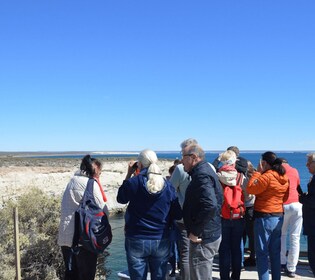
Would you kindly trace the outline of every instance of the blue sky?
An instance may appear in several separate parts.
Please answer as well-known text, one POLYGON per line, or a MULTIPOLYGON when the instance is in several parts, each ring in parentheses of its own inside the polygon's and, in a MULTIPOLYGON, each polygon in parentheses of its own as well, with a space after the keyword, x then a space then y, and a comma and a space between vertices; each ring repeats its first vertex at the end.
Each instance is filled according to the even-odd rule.
POLYGON ((134 151, 150 148, 158 151, 167 150, 178 150, 182 140, 194 136, 206 150, 222 150, 231 145, 237 145, 242 150, 315 150, 314 108, 315 102, 315 0, 202 0, 198 1, 174 0, 94 0, 90 1, 74 0, 0 1, 0 95, 1 99, 0 120, 0 151, 134 151))

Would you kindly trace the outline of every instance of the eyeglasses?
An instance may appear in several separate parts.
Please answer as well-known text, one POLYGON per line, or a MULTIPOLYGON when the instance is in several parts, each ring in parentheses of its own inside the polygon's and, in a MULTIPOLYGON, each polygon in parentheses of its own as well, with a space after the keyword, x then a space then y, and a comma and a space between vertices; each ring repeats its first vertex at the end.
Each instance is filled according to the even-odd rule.
POLYGON ((192 156, 194 154, 182 154, 182 158, 184 158, 186 156, 192 156))

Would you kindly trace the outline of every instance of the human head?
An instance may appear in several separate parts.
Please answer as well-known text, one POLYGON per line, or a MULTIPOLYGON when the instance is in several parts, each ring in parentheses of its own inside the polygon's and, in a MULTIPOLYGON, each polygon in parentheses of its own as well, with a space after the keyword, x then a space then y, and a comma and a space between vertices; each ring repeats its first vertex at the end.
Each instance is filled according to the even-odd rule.
POLYGON ((102 164, 99 160, 95 158, 91 158, 91 156, 89 155, 87 155, 82 158, 80 168, 81 172, 82 172, 89 177, 94 177, 98 178, 100 176, 102 168, 102 164))
POLYGON ((264 172, 270 169, 271 169, 277 172, 281 175, 283 175, 285 174, 285 170, 283 166, 282 165, 282 161, 279 157, 278 159, 277 156, 274 152, 268 151, 261 155, 261 164, 263 171, 264 172))
POLYGON ((147 176, 148 180, 147 179, 146 186, 147 188, 150 193, 156 193, 160 191, 161 191, 164 186, 164 180, 160 169, 158 165, 157 164, 158 159, 156 153, 153 151, 149 149, 144 149, 146 150, 141 151, 138 157, 138 163, 139 161, 141 167, 139 168, 148 168, 147 172, 147 176))
POLYGON ((194 166, 199 162, 205 159, 205 153, 201 147, 197 144, 192 144, 188 146, 187 145, 184 149, 183 147, 181 152, 182 154, 182 163, 184 166, 184 170, 187 172, 191 171, 194 166))
POLYGON ((315 153, 311 153, 307 154, 307 161, 306 165, 308 169, 311 174, 315 175, 315 153))
POLYGON ((239 148, 236 146, 231 146, 226 149, 229 150, 233 151, 236 155, 236 157, 238 157, 240 153, 239 148))
POLYGON ((174 165, 171 166, 168 171, 170 176, 172 175, 176 167, 175 163, 174 165))
POLYGON ((169 175, 171 176, 175 169, 178 164, 181 164, 181 160, 179 159, 175 159, 173 164, 169 169, 169 175))
POLYGON ((138 161, 142 166, 144 168, 148 168, 152 163, 156 163, 158 159, 156 153, 153 151, 149 149, 146 149, 141 151, 138 157, 138 161))
POLYGON ((244 174, 245 176, 248 170, 248 164, 247 159, 246 159, 242 157, 238 156, 235 164, 235 167, 237 171, 244 174))
POLYGON ((189 138, 185 140, 181 143, 181 144, 180 146, 182 150, 186 147, 190 145, 197 144, 198 144, 197 140, 196 140, 193 138, 189 138))
POLYGON ((226 151, 220 154, 219 156, 219 160, 225 165, 234 165, 236 161, 236 157, 237 157, 234 151, 232 150, 226 150, 226 151))
POLYGON ((261 155, 261 159, 271 166, 272 166, 277 157, 276 154, 270 151, 268 151, 266 152, 261 155))
POLYGON ((288 163, 287 159, 286 159, 282 157, 278 159, 281 160, 282 163, 288 163))

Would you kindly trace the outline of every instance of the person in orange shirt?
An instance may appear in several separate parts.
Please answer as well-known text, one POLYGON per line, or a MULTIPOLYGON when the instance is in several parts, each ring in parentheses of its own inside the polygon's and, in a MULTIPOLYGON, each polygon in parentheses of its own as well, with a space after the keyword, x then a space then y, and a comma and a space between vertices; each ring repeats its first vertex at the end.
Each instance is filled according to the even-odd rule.
POLYGON ((263 154, 256 172, 253 173, 246 188, 248 194, 254 194, 256 198, 254 205, 254 214, 255 218, 254 225, 255 247, 256 253, 256 261, 259 280, 269 280, 268 256, 270 261, 272 278, 274 280, 280 280, 281 276, 280 251, 281 249, 281 230, 283 222, 283 203, 287 200, 289 187, 289 182, 288 178, 285 174, 285 169, 282 164, 282 160, 278 158, 275 153, 268 151, 263 154))

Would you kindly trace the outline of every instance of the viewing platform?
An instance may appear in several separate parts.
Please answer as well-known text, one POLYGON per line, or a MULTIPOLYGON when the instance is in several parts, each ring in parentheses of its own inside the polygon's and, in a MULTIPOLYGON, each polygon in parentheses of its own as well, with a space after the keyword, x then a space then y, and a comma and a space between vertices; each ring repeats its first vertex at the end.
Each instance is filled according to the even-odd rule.
MULTIPOLYGON (((305 280, 309 280, 314 279, 313 273, 312 272, 308 264, 308 262, 306 256, 306 252, 301 252, 300 258, 298 263, 296 272, 295 274, 295 278, 291 278, 287 276, 283 271, 281 274, 281 279, 288 279, 305 280)), ((247 267, 241 271, 241 275, 240 279, 243 280, 257 280, 258 278, 256 267, 247 267)), ((218 254, 214 259, 213 270, 212 277, 213 275, 213 280, 219 280, 220 278, 218 259, 218 254)), ((126 279, 130 279, 128 275, 128 271, 126 269, 126 271, 119 273, 118 274, 118 279, 122 280, 126 279)), ((180 276, 177 272, 175 277, 171 277, 167 276, 165 280, 180 280, 180 276)), ((148 274, 148 280, 151 278, 148 274)), ((271 278, 271 273, 270 275, 270 280, 271 278)))

